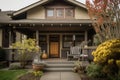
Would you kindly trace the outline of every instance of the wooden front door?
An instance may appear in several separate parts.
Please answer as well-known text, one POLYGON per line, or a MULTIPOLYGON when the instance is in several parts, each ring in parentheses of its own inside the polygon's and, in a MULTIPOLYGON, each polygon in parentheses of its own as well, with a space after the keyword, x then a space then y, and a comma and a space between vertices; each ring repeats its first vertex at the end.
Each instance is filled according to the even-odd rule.
POLYGON ((50 36, 50 57, 53 58, 59 58, 59 36, 50 36))

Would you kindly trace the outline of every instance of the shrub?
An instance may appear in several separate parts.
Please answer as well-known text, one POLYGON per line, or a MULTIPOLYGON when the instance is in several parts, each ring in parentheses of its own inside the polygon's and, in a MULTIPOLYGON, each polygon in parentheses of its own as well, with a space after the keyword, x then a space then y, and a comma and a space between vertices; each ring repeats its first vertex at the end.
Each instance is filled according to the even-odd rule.
POLYGON ((112 39, 114 40, 109 40, 104 42, 97 47, 96 51, 95 51, 92 53, 94 57, 94 62, 97 64, 103 65, 103 71, 109 78, 109 76, 112 77, 116 78, 116 75, 118 75, 118 71, 120 70, 120 39, 112 39))
POLYGON ((10 70, 14 70, 21 69, 21 67, 20 63, 11 63, 9 67, 10 70))
POLYGON ((89 77, 97 78, 100 78, 105 77, 105 74, 102 72, 103 66, 102 66, 98 64, 92 63, 86 68, 87 74, 89 77))
POLYGON ((26 64, 26 61, 28 57, 27 53, 28 54, 32 52, 33 53, 40 53, 40 47, 36 44, 36 40, 34 39, 32 39, 28 38, 30 39, 24 39, 22 42, 20 41, 13 43, 11 47, 18 50, 18 52, 20 55, 20 59, 21 67, 24 68, 25 68, 26 64))
POLYGON ((41 71, 33 71, 34 76, 39 77, 41 77, 43 74, 43 72, 41 71))
POLYGON ((119 58, 120 54, 120 39, 116 39, 112 40, 109 40, 101 44, 97 47, 96 52, 95 50, 92 54, 94 57, 94 62, 102 64, 106 64, 107 63, 109 59, 120 60, 120 56, 119 58))
POLYGON ((83 73, 85 72, 86 65, 85 67, 85 65, 81 65, 83 64, 82 61, 76 61, 74 65, 75 65, 74 69, 73 70, 74 72, 78 72, 79 71, 83 73))

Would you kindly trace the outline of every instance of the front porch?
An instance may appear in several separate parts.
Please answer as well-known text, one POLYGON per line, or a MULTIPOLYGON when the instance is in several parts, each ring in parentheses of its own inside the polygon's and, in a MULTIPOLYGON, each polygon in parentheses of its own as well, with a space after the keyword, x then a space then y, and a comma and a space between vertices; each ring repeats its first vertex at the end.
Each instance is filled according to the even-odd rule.
POLYGON ((27 38, 35 38, 37 41, 38 46, 40 46, 43 53, 44 50, 47 54, 49 58, 67 58, 67 52, 71 53, 70 52, 70 48, 72 44, 75 46, 79 45, 82 41, 86 41, 91 40, 91 44, 92 46, 93 36, 95 33, 93 29, 90 21, 88 20, 55 20, 57 21, 51 20, 19 20, 15 20, 17 21, 12 21, 8 23, 2 24, 5 26, 3 30, 3 44, 2 42, 3 47, 8 47, 13 43, 17 41, 22 41, 22 39, 27 38), (6 36, 8 37, 5 37, 6 36), (7 43, 9 44, 6 44, 7 43))
MULTIPOLYGON (((18 56, 20 55, 16 52, 14 52, 16 51, 10 48, 4 48, 6 52, 6 56, 4 62, 5 60, 8 65, 13 62, 18 62, 19 60, 18 56)), ((48 58, 46 59, 40 59, 43 61, 49 64, 49 63, 51 64, 68 64, 66 63, 70 64, 69 63, 75 64, 73 63, 79 59, 72 59, 68 61, 68 59, 66 58, 48 58)), ((88 54, 88 58, 86 59, 87 61, 88 62, 93 60, 93 56, 91 54, 92 51, 96 49, 96 47, 85 47, 84 49, 87 54, 88 54)), ((29 58, 27 61, 30 66, 32 62, 36 55, 35 53, 28 53, 28 55, 32 56, 30 57, 29 58)), ((83 59, 82 61, 84 62, 83 59)), ((63 66, 64 66, 65 65, 63 65, 63 66)))

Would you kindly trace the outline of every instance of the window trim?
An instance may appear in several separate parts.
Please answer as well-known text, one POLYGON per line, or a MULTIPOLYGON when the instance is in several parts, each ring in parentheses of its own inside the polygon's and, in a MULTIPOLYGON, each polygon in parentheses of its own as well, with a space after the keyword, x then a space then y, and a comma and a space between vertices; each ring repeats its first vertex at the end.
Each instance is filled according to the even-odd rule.
POLYGON ((68 8, 70 7, 66 8, 58 8, 54 7, 56 8, 46 8, 46 19, 73 19, 75 15, 75 9, 73 8, 68 8), (67 9, 71 9, 73 13, 72 16, 66 16, 66 11, 67 9), (57 16, 57 10, 59 10, 59 9, 63 10, 63 16, 59 16, 61 17, 57 16), (49 10, 53 10, 53 16, 48 16, 47 11, 49 10))
POLYGON ((74 16, 75 12, 73 8, 65 8, 65 18, 74 18, 74 16), (73 10, 72 11, 72 16, 67 16, 66 13, 67 9, 73 10))
POLYGON ((47 8, 46 11, 46 17, 49 18, 54 18, 55 14, 55 12, 54 8, 47 8), (53 16, 48 16, 48 10, 53 10, 53 16))
POLYGON ((55 11, 56 15, 56 18, 64 18, 64 14, 65 15, 64 12, 64 8, 56 8, 56 13, 55 11), (58 16, 58 10, 62 10, 62 14, 63 14, 62 16, 58 16))

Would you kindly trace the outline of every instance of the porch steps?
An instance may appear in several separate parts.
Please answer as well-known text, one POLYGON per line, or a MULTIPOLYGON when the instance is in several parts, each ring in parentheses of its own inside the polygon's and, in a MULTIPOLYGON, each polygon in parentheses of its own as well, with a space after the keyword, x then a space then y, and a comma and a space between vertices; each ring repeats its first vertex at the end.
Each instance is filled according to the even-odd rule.
POLYGON ((72 71, 74 66, 74 62, 72 61, 68 61, 58 62, 54 61, 50 62, 48 61, 47 60, 46 65, 44 69, 44 71, 56 71, 54 72, 60 71, 58 72, 62 71, 60 72, 67 71, 72 71))

